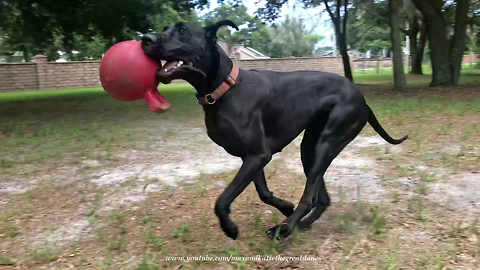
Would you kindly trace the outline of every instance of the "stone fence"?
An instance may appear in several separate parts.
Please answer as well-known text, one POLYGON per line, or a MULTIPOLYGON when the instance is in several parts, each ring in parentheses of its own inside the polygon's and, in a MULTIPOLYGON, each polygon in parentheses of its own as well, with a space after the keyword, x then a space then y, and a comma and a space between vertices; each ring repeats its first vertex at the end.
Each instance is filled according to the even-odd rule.
POLYGON ((63 62, 48 62, 46 56, 37 55, 34 63, 24 63, 0 64, 0 92, 23 90, 49 89, 91 87, 100 86, 99 75, 99 67, 100 61, 85 61, 63 62))
MULTIPOLYGON (((33 63, 0 64, 0 92, 27 90, 68 88, 95 87, 100 86, 99 75, 98 69, 101 61, 53 62, 48 62, 46 56, 38 55, 33 63)), ((312 70, 330 72, 338 74, 343 74, 343 66, 341 57, 303 57, 301 58, 276 58, 252 60, 235 60, 236 64, 241 68, 246 69, 251 69, 281 71, 312 70)), ((362 69, 381 66, 391 66, 391 59, 373 60, 351 59, 352 69, 362 69)), ((470 54, 464 56, 463 63, 480 63, 478 55, 470 54)))
POLYGON ((243 69, 271 70, 273 71, 284 72, 306 70, 321 71, 334 73, 339 74, 343 74, 343 65, 341 57, 300 57, 296 58, 271 58, 265 59, 243 60, 237 60, 235 61, 238 66, 243 69))

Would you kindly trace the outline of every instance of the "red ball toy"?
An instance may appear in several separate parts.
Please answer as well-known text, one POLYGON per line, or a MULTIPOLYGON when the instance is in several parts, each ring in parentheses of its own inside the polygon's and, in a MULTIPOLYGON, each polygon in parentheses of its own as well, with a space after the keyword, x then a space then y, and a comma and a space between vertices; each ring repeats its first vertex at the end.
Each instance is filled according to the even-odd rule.
POLYGON ((100 65, 100 78, 102 86, 106 92, 117 100, 124 101, 136 101, 144 98, 152 112, 164 112, 170 108, 169 102, 158 92, 157 88, 159 83, 155 78, 157 70, 161 69, 161 63, 147 56, 144 52, 139 41, 123 41, 112 46, 105 54, 100 65))

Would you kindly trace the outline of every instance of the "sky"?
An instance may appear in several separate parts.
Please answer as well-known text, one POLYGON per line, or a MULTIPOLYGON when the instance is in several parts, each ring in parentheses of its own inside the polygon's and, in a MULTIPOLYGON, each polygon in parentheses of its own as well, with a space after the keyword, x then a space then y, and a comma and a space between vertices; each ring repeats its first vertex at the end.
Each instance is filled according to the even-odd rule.
MULTIPOLYGON (((323 12, 323 6, 318 8, 304 9, 302 4, 297 2, 295 5, 296 0, 290 0, 282 7, 281 16, 278 21, 284 20, 287 15, 293 17, 304 19, 304 23, 308 29, 313 29, 313 33, 316 34, 324 35, 325 39, 316 46, 331 46, 333 41, 331 37, 334 33, 332 28, 330 25, 330 19, 327 13, 323 12)), ((253 16, 258 7, 263 7, 262 0, 258 5, 254 4, 260 0, 243 0, 243 4, 247 7, 247 12, 253 16)), ((200 14, 203 14, 212 10, 216 8, 218 5, 217 1, 212 0, 209 8, 201 12, 200 14)))

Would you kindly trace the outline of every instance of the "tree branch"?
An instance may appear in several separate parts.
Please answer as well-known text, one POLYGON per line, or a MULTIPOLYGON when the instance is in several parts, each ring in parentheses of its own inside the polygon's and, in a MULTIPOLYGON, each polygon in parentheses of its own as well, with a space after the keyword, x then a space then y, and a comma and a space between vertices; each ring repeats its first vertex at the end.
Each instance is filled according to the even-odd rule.
POLYGON ((348 4, 348 0, 344 0, 344 9, 343 26, 343 35, 347 34, 346 33, 346 29, 348 16, 348 7, 347 9, 348 4))
POLYGON ((329 5, 328 4, 328 0, 324 0, 323 2, 324 2, 326 9, 330 16, 333 21, 334 17, 334 16, 329 5))
MULTIPOLYGON (((334 23, 336 30, 338 27, 338 31, 340 31, 340 20, 339 16, 334 15, 334 14, 331 9, 329 5, 328 4, 328 0, 324 0, 324 3, 333 23, 334 23)), ((338 6, 335 12, 335 13, 339 12, 338 6)), ((341 0, 337 0, 339 1, 341 0)))
POLYGON ((341 0, 337 0, 336 11, 336 17, 339 21, 340 17, 340 14, 341 0))
POLYGON ((411 30, 407 30, 403 28, 400 28, 399 26, 399 30, 405 34, 409 36, 410 36, 412 31, 411 30))
POLYGON ((366 9, 366 12, 373 16, 374 16, 382 21, 388 25, 390 25, 390 22, 388 18, 386 18, 378 13, 373 9, 366 9))

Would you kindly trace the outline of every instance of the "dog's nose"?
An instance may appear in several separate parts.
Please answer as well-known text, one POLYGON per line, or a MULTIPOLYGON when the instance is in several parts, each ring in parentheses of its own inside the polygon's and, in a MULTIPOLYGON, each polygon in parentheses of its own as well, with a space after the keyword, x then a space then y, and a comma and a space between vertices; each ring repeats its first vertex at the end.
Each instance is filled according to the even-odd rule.
POLYGON ((142 42, 144 45, 148 45, 154 43, 156 40, 157 39, 155 35, 151 34, 145 34, 142 38, 142 42))

